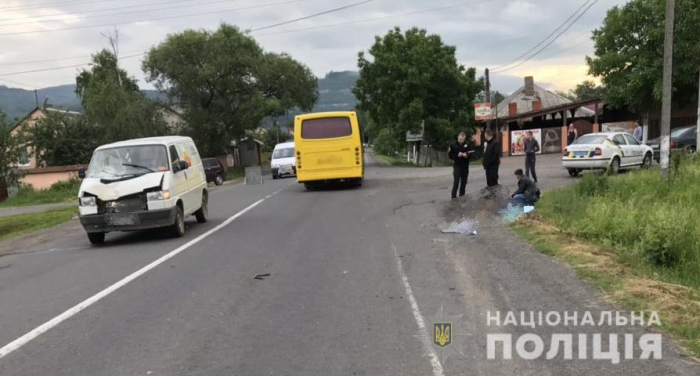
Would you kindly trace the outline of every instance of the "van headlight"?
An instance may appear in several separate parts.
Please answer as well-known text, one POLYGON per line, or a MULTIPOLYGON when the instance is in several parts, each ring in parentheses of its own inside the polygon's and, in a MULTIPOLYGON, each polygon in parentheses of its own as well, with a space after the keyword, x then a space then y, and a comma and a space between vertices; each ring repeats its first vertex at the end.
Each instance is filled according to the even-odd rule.
POLYGON ((168 190, 163 190, 165 191, 161 191, 149 192, 147 194, 147 200, 149 201, 153 201, 166 200, 170 198, 170 194, 168 190))
POLYGON ((91 196, 87 196, 89 197, 80 197, 80 206, 86 207, 89 206, 96 206, 96 198, 91 196))

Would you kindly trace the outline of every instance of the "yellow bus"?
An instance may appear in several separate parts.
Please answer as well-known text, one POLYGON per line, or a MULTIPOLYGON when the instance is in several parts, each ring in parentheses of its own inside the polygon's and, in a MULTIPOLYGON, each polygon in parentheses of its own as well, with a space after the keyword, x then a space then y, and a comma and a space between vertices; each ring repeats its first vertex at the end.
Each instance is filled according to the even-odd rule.
POLYGON ((362 140, 357 114, 353 112, 327 112, 325 113, 315 113, 296 116, 294 132, 297 178, 299 183, 303 183, 307 189, 311 189, 324 182, 343 181, 360 187, 364 176, 364 166, 362 140))

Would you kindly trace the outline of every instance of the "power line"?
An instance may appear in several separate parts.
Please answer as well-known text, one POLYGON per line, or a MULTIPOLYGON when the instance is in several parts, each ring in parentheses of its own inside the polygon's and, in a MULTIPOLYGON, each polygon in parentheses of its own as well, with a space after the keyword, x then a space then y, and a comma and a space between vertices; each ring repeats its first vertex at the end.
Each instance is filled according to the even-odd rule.
POLYGON ((101 8, 81 11, 79 12, 69 13, 61 12, 49 14, 44 14, 36 16, 18 17, 12 17, 8 18, 0 19, 0 21, 19 20, 39 19, 48 17, 59 16, 64 16, 85 14, 103 12, 108 11, 151 6, 174 3, 190 2, 195 0, 177 0, 175 1, 170 1, 155 3, 148 3, 136 5, 114 7, 110 8, 101 8))
POLYGON ((254 32, 293 23, 304 20, 336 12, 366 4, 375 1, 373 0, 367 0, 337 8, 321 12, 307 16, 295 19, 266 26, 252 29, 248 30, 251 32, 254 32))
POLYGON ((530 60, 539 54, 547 48, 552 44, 560 37, 570 29, 582 16, 586 14, 589 9, 599 1, 595 0, 580 14, 560 33, 553 39, 543 47, 530 56, 528 58, 509 68, 497 71, 492 73, 501 73, 509 71, 522 65, 530 60))
MULTIPOLYGON (((357 6, 374 0, 365 1, 333 9, 303 17, 279 23, 258 28, 257 30, 267 29, 281 25, 299 21, 347 9, 353 6, 357 6)), ((30 70, 0 74, 0 77, 12 76, 30 73, 42 72, 81 67, 88 65, 92 65, 92 63, 82 63, 84 64, 79 64, 47 68, 30 70)), ((119 57, 120 60, 128 59, 145 55, 147 51, 135 54, 119 57)), ((290 2, 303 1, 303 0, 290 1, 290 2)))
MULTIPOLYGON (((164 7, 112 13, 83 16, 81 14, 105 11, 109 9, 102 9, 72 14, 65 14, 65 16, 73 16, 70 18, 65 18, 13 23, 1 24, 0 27, 42 23, 56 22, 60 22, 76 20, 81 20, 91 18, 102 18, 122 15, 144 13, 155 11, 162 11, 206 5, 212 5, 233 2, 242 0, 216 0, 218 1, 202 2, 193 4, 168 7, 164 7)), ((158 3, 137 5, 122 7, 110 8, 113 10, 126 9, 167 4, 187 2, 191 2, 193 0, 177 0, 158 3)), ((28 19, 45 17, 47 16, 36 16, 34 17, 27 17, 28 19)), ((13 20, 12 18, 3 20, 13 20)))
POLYGON ((244 10, 268 7, 271 6, 307 1, 309 0, 291 0, 282 2, 262 4, 244 7, 222 9, 215 11, 210 11, 204 12, 154 18, 132 21, 117 22, 95 25, 87 25, 54 29, 37 30, 14 32, 0 33, 0 36, 46 33, 50 32, 89 29, 92 28, 107 27, 139 23, 191 17, 223 13, 244 10))
POLYGON ((44 7, 49 6, 63 6, 75 4, 93 3, 110 2, 120 0, 76 0, 72 1, 56 2, 41 3, 29 4, 21 6, 10 7, 0 8, 0 12, 12 11, 25 10, 35 9, 44 7))
POLYGON ((587 0, 560 25, 555 29, 552 32, 533 47, 524 53, 515 58, 509 62, 505 64, 496 67, 491 70, 495 71, 512 64, 518 61, 543 44, 557 32, 562 28, 582 10, 591 0, 587 0))
POLYGON ((293 33, 307 31, 354 24, 377 21, 408 16, 412 15, 421 14, 438 11, 479 4, 493 2, 502 0, 482 0, 480 1, 471 1, 442 7, 430 8, 398 14, 358 20, 344 22, 296 29, 286 30, 275 32, 259 34, 255 35, 256 37, 260 37, 293 33))

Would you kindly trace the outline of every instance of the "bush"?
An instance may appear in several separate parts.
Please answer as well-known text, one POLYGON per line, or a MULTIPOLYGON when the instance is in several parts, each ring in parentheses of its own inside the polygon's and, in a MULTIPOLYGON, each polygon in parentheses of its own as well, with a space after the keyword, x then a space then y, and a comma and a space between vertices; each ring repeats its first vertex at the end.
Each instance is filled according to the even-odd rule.
POLYGON ((394 133, 389 128, 384 128, 378 134, 374 141, 374 148, 377 153, 385 155, 393 156, 400 150, 400 145, 394 133))
POLYGON ((615 253, 625 262, 652 273, 658 274, 672 282, 700 288, 700 207, 700 158, 688 156, 674 158, 673 178, 670 182, 661 179, 658 170, 650 170, 628 173, 615 177, 593 174, 587 174, 575 185, 544 195, 538 205, 541 213, 567 232, 614 248, 615 253))

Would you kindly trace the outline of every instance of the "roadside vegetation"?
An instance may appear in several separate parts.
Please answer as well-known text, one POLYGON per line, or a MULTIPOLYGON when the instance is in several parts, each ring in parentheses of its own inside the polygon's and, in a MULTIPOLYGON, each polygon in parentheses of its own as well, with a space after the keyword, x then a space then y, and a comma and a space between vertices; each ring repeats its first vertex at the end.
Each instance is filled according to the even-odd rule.
POLYGON ((77 201, 78 193, 81 181, 77 179, 56 183, 46 190, 37 190, 29 185, 23 185, 15 195, 0 203, 0 208, 38 205, 75 202, 77 208, 77 201))
POLYGON ((53 227, 70 220, 77 214, 77 207, 72 207, 44 212, 24 214, 14 216, 0 217, 0 241, 31 233, 40 230, 53 227))
POLYGON ((672 178, 668 181, 662 181, 657 170, 633 172, 616 177, 594 174, 585 175, 577 184, 544 195, 538 205, 537 214, 528 217, 513 226, 514 230, 542 252, 564 261, 573 267, 581 277, 590 281, 604 293, 609 300, 631 311, 658 311, 664 328, 674 335, 695 357, 700 357, 700 253, 700 158, 678 154, 673 157, 672 178))

